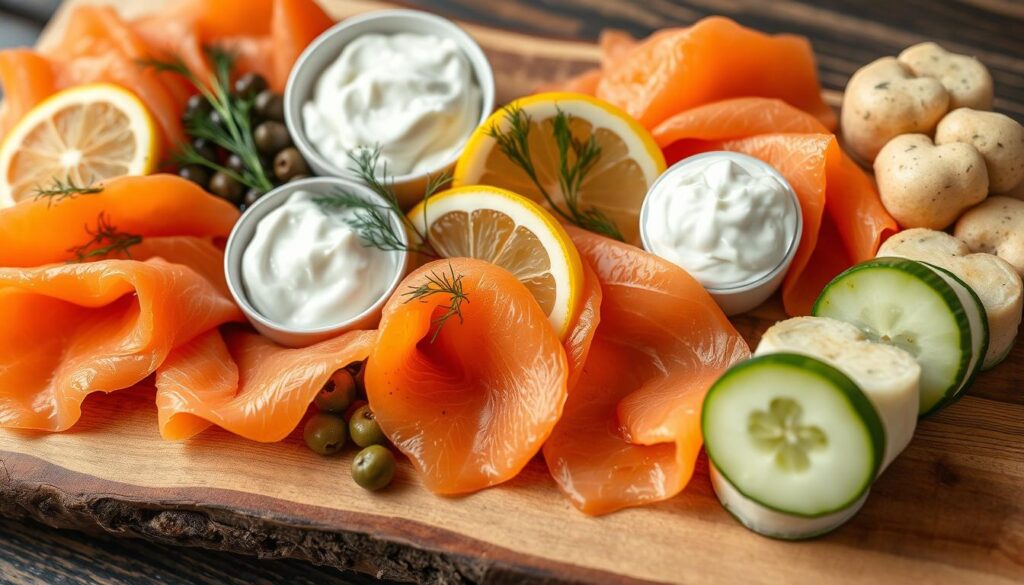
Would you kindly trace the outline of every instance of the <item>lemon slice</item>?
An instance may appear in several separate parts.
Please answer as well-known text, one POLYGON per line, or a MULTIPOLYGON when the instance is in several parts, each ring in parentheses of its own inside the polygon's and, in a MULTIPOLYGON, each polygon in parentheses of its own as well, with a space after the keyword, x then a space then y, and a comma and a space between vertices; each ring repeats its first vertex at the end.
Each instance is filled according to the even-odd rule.
POLYGON ((470 257, 492 262, 508 270, 528 288, 547 315, 559 337, 564 339, 578 310, 583 282, 583 271, 580 257, 567 232, 547 211, 529 199, 506 190, 488 186, 464 186, 436 194, 425 204, 421 202, 408 215, 410 222, 426 234, 434 251, 445 257, 470 257))
POLYGON ((0 144, 0 209, 33 197, 36 188, 51 186, 56 179, 85 185, 124 175, 143 175, 152 171, 157 158, 158 134, 152 117, 145 105, 131 92, 113 84, 100 83, 74 87, 60 92, 43 101, 25 115, 0 144))
MULTIPOLYGON (((571 116, 571 129, 575 138, 584 142, 593 136, 601 149, 600 157, 581 184, 578 195, 579 209, 596 208, 613 221, 627 242, 637 242, 639 235, 639 214, 643 200, 649 188, 666 167, 664 156, 649 133, 639 123, 617 107, 592 97, 580 94, 558 92, 534 95, 515 101, 506 108, 519 108, 531 118, 529 141, 531 158, 539 179, 548 193, 560 208, 565 209, 564 198, 559 185, 559 153, 553 132, 553 121, 559 110, 571 116)), ((454 185, 483 184, 505 188, 546 204, 543 195, 524 171, 505 156, 489 133, 494 127, 505 133, 510 129, 504 109, 496 112, 473 133, 457 163, 454 174, 454 185)))

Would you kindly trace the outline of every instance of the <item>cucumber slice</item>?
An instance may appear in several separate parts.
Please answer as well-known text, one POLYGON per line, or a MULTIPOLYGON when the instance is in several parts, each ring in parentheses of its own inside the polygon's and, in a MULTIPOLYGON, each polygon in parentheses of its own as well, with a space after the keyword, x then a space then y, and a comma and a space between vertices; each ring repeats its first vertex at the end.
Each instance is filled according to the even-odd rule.
POLYGON ((846 509, 863 497, 877 474, 885 453, 885 438, 882 421, 866 396, 848 377, 837 369, 812 357, 789 353, 776 353, 750 359, 732 367, 711 387, 705 399, 702 414, 702 430, 709 459, 729 483, 743 496, 770 510, 806 518, 827 516, 846 509))
POLYGON ((710 467, 710 478, 717 496, 725 509, 747 528, 761 535, 786 540, 799 540, 817 537, 836 529, 856 514, 864 504, 868 495, 868 491, 849 506, 831 514, 812 518, 808 518, 786 514, 769 509, 746 497, 724 478, 713 464, 710 467))
POLYGON ((950 273, 922 262, 895 258, 877 258, 852 267, 838 276, 825 287, 815 303, 812 314, 845 321, 859 327, 870 339, 892 344, 910 353, 922 367, 919 415, 929 414, 952 400, 967 387, 978 371, 987 341, 987 325, 980 302, 970 289, 950 273))
POLYGON ((886 452, 880 472, 889 465, 910 442, 918 420, 920 366, 910 354, 894 346, 870 341, 863 332, 852 324, 823 317, 796 317, 777 323, 764 332, 754 354, 756 356, 782 352, 802 354, 821 360, 837 368, 851 379, 871 402, 883 423, 886 441, 886 452))

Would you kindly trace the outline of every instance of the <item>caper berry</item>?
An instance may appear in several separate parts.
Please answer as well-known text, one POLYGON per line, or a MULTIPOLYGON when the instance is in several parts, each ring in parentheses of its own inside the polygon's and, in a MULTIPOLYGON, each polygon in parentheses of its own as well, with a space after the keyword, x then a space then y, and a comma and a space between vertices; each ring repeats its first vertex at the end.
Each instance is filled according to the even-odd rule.
POLYGON ((244 189, 243 185, 234 178, 224 172, 218 171, 211 178, 209 182, 209 188, 212 193, 236 205, 243 203, 244 189))
POLYGON ((284 124, 274 121, 267 121, 258 125, 254 132, 254 140, 257 147, 263 154, 273 155, 292 145, 292 141, 289 133, 284 124))
POLYGON ((262 119, 280 122, 284 122, 284 105, 282 96, 270 90, 264 90, 257 94, 254 104, 254 112, 262 119))
POLYGON ((224 166, 227 168, 235 172, 240 174, 245 171, 246 165, 243 159, 237 153, 232 153, 225 159, 224 166))
POLYGON ((245 207, 249 207, 258 201, 266 192, 256 188, 250 188, 245 194, 243 202, 245 207))
POLYGON ((322 455, 331 455, 337 453, 344 447, 347 437, 347 430, 343 419, 335 415, 324 413, 318 413, 309 418, 304 428, 304 438, 307 445, 313 451, 322 455))
POLYGON ((216 145, 204 138, 198 138, 193 140, 191 146, 202 158, 208 161, 215 162, 218 160, 219 151, 216 145))
POLYGON ((234 85, 234 91, 239 97, 246 98, 251 98, 255 96, 259 93, 265 90, 268 86, 266 79, 260 75, 255 73, 247 73, 238 78, 234 85))
POLYGON ((186 124, 201 117, 209 115, 212 109, 205 97, 200 94, 196 94, 187 99, 186 106, 182 119, 186 124))
POLYGON ((299 175, 309 175, 309 168, 301 154, 295 147, 289 147, 280 151, 276 156, 274 160, 274 172, 277 178, 282 181, 288 181, 299 175))
POLYGON ((367 490, 374 491, 382 489, 391 483, 395 474, 396 462, 394 456, 389 449, 380 445, 372 445, 359 452, 354 459, 352 465, 352 477, 357 484, 367 490))
POLYGON ((208 188, 210 177, 209 172, 204 167, 197 165, 188 165, 180 168, 178 171, 179 176, 192 182, 198 185, 204 189, 208 188))
POLYGON ((321 412, 327 412, 342 415, 357 397, 357 390, 355 381, 350 373, 342 368, 334 373, 317 396, 314 402, 321 412))
POLYGON ((354 442, 361 447, 367 447, 373 445, 381 445, 386 444, 388 440, 381 428, 368 404, 360 408, 353 413, 349 421, 349 432, 354 442))

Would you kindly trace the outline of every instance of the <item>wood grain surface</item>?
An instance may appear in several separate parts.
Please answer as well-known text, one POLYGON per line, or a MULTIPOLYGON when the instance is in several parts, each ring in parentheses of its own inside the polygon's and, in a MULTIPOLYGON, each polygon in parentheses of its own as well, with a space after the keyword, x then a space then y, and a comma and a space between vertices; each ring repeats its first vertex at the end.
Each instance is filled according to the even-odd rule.
MULTIPOLYGON (((428 582, 635 582, 639 581, 835 583, 848 582, 1012 583, 1024 581, 1024 449, 1024 347, 1018 347, 1009 361, 980 378, 968 397, 921 424, 912 444, 877 483, 863 511, 840 531, 818 541, 795 544, 762 539, 744 530, 721 509, 710 488, 703 456, 693 482, 682 495, 666 503, 595 519, 582 516, 565 502, 539 460, 508 485, 460 499, 429 496, 406 465, 387 493, 370 495, 355 488, 346 475, 351 455, 323 460, 305 449, 297 436, 275 445, 253 444, 215 429, 186 444, 160 441, 150 393, 140 392, 89 398, 81 424, 61 435, 0 431, 0 513, 60 527, 85 528, 167 544, 226 550, 272 558, 295 558, 392 579, 428 582)), ((1024 7, 1013 1, 867 3, 717 0, 623 2, 591 0, 547 2, 449 0, 411 3, 462 20, 487 51, 497 73, 500 100, 526 93, 541 83, 581 71, 596 61, 598 52, 591 42, 605 25, 642 35, 657 27, 686 23, 708 13, 722 13, 764 30, 799 32, 813 39, 825 86, 840 90, 848 74, 864 62, 927 37, 978 55, 994 70, 1000 109, 1024 119, 1024 7)), ((89 582, 84 541, 61 536, 71 558, 39 581, 89 582)), ((338 575, 292 563, 293 569, 268 567, 263 574, 269 581, 330 579, 338 575)), ((771 305, 737 323, 751 342, 779 312, 771 305)), ((30 548, 32 525, 0 525, 4 546, 30 548)), ((323 2, 338 17, 386 5, 379 2, 323 2)), ((227 576, 258 583, 259 574, 236 569, 232 556, 215 563, 202 555, 227 576)), ((152 554, 152 544, 125 545, 124 564, 143 563, 152 554)), ((155 10, 163 0, 120 3, 132 10, 155 10)), ((33 574, 0 559, 0 576, 33 574)), ((231 582, 227 577, 197 575, 194 581, 231 582)), ((113 574, 96 580, 134 582, 113 574)))

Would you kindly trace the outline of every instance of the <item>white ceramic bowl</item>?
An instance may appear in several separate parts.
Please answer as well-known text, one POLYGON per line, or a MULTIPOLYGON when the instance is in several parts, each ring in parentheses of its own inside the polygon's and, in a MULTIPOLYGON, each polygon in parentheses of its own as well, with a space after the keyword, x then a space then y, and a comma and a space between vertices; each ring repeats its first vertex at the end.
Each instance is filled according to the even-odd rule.
POLYGON ((767 300, 780 286, 798 249, 802 233, 803 224, 801 207, 797 195, 786 179, 772 166, 759 159, 739 153, 727 151, 713 151, 689 157, 678 162, 664 172, 652 185, 644 201, 640 215, 640 232, 642 244, 645 250, 655 254, 647 232, 647 219, 649 215, 651 195, 666 178, 690 168, 695 165, 704 165, 715 160, 731 160, 745 169, 769 174, 776 178, 786 189, 790 195, 789 200, 795 212, 796 222, 794 234, 782 259, 769 273, 755 280, 728 287, 713 287, 705 285, 706 289, 727 315, 735 315, 755 308, 767 300))
MULTIPOLYGON (((291 71, 284 94, 284 104, 286 124, 295 144, 316 174, 328 176, 352 177, 348 169, 339 168, 320 154, 305 134, 302 119, 302 108, 311 98, 318 80, 325 69, 335 61, 347 44, 359 36, 370 33, 388 34, 407 33, 429 34, 452 39, 467 57, 481 91, 481 110, 479 124, 485 122, 494 108, 495 90, 493 71, 482 49, 466 32, 449 20, 426 12, 400 9, 376 11, 346 19, 324 32, 305 49, 291 71)), ((394 176, 394 189, 403 208, 409 208, 421 199, 429 176, 435 176, 452 167, 462 151, 461 147, 446 163, 426 172, 394 176)))
MULTIPOLYGON (((249 301, 242 275, 242 260, 244 252, 253 238, 257 225, 261 219, 284 203, 290 195, 301 190, 325 195, 343 189, 368 201, 383 205, 382 198, 365 186, 354 181, 335 177, 314 177, 287 183, 266 194, 245 211, 231 232, 225 249, 225 274, 230 293, 250 322, 259 332, 279 344, 292 347, 307 346, 336 336, 348 331, 374 328, 378 324, 383 306, 396 289, 407 271, 409 258, 405 251, 391 251, 396 269, 387 291, 372 305, 358 315, 344 322, 326 324, 316 328, 299 328, 287 326, 269 319, 256 310, 249 301)), ((408 244, 406 231, 399 218, 391 214, 395 233, 400 235, 404 244, 408 244)))

